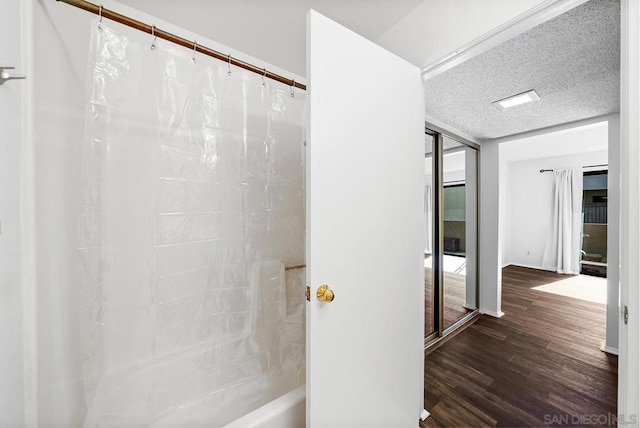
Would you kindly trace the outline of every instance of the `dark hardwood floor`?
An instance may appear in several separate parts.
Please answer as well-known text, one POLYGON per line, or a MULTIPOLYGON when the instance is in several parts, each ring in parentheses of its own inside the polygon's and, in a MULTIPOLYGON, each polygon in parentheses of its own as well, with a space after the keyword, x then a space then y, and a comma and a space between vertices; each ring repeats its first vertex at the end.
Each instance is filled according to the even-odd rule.
MULTIPOLYGON (((449 327, 464 316, 471 311, 464 307, 465 301, 466 279, 466 275, 457 274, 457 273, 444 272, 444 328, 449 327)), ((425 333, 427 335, 433 331, 432 300, 432 283, 433 281, 431 268, 425 268, 425 333)))
POLYGON ((425 357, 425 407, 432 414, 421 426, 432 427, 467 427, 490 426, 513 427, 572 426, 615 426, 617 395, 617 357, 599 351, 605 336, 605 305, 535 290, 536 286, 554 282, 567 277, 555 273, 511 266, 503 269, 503 311, 507 314, 500 319, 482 315, 476 322, 425 357))

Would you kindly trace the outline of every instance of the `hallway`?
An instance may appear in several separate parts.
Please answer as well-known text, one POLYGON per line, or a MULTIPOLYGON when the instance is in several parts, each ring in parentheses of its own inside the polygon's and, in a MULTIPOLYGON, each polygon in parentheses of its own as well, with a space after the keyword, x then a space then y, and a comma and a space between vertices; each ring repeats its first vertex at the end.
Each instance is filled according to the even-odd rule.
POLYGON ((617 357, 601 352, 600 348, 605 336, 605 304, 545 292, 534 288, 566 279, 565 275, 512 266, 503 269, 503 309, 506 315, 500 319, 483 316, 471 326, 426 356, 425 361, 425 407, 432 413, 422 426, 495 426, 510 427, 533 426, 615 426, 617 394, 617 357))

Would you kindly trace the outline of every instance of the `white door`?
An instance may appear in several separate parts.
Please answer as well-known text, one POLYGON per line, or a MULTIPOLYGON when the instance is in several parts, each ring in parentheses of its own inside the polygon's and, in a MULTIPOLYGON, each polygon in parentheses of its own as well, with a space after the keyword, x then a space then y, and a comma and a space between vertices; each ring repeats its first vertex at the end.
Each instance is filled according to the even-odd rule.
POLYGON ((311 288, 311 299, 307 306, 307 426, 320 427, 386 426, 391 427, 417 426, 423 401, 424 271, 423 263, 424 119, 422 82, 419 69, 358 35, 311 10, 307 23, 307 76, 309 80, 309 118, 307 136, 307 283, 311 288), (327 284, 335 294, 331 303, 319 301, 315 293, 321 284, 327 284))

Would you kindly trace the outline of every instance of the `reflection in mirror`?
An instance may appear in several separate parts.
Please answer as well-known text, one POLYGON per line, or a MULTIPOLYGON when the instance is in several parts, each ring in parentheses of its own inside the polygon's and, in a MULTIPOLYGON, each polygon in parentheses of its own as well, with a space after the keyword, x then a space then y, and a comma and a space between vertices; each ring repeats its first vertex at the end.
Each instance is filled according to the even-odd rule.
POLYGON ((425 189, 424 193, 425 249, 425 338, 441 337, 447 330, 470 313, 477 309, 477 253, 478 177, 478 150, 441 134, 425 134, 425 189))
POLYGON ((443 155, 443 263, 444 329, 449 327, 476 308, 477 260, 477 151, 445 136, 443 155))
POLYGON ((425 229, 426 233, 425 238, 425 247, 424 251, 425 255, 425 338, 435 331, 434 314, 433 271, 430 265, 427 266, 426 259, 432 257, 433 247, 433 190, 433 177, 432 170, 434 137, 425 133, 425 178, 424 201, 424 213, 425 229))

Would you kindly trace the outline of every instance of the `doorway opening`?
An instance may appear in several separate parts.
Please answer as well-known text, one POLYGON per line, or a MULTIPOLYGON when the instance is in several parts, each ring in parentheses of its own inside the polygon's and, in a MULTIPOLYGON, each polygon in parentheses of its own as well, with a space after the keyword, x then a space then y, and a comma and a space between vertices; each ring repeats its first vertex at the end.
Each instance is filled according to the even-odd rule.
POLYGON ((577 266, 574 274, 532 290, 550 297, 571 298, 571 302, 587 302, 598 305, 607 315, 602 319, 593 318, 589 321, 593 328, 590 334, 597 338, 597 345, 591 344, 591 351, 617 354, 618 270, 606 267, 618 265, 619 224, 618 219, 619 206, 617 148, 617 117, 609 116, 515 138, 500 143, 500 202, 503 267, 514 266, 537 269, 541 272, 554 269, 543 262, 553 211, 553 173, 548 170, 577 169, 581 172, 579 193, 581 198, 577 206, 579 240, 574 247, 577 266))

